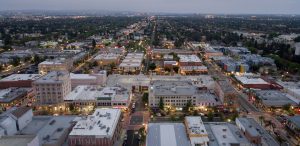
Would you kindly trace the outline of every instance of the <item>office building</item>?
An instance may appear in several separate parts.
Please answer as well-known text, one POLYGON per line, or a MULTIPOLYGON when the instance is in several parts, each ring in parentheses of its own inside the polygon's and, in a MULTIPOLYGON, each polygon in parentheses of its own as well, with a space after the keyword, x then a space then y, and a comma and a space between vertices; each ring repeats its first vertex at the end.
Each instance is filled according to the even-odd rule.
POLYGON ((62 71, 53 71, 33 82, 33 87, 36 99, 38 105, 49 105, 62 104, 64 101, 64 97, 71 92, 71 84, 70 75, 68 72, 62 71))

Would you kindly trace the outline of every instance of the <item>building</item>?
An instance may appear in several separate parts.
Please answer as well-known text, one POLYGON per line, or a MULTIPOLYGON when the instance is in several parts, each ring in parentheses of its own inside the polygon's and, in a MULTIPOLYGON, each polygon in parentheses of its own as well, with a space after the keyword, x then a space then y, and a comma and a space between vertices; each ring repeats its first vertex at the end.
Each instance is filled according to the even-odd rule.
POLYGON ((38 141, 40 144, 40 146, 62 146, 67 141, 67 137, 73 126, 75 117, 73 116, 34 116, 31 122, 27 124, 25 128, 23 128, 19 133, 18 131, 18 135, 35 135, 38 137, 38 141))
POLYGON ((180 66, 179 71, 182 75, 192 75, 207 74, 208 72, 208 68, 205 66, 180 66))
POLYGON ((0 139, 0 146, 40 146, 40 144, 38 140, 38 137, 35 135, 15 135, 13 136, 2 136, 0 139))
POLYGON ((179 62, 179 66, 202 66, 202 62, 198 56, 194 55, 178 55, 179 59, 180 57, 179 62))
POLYGON ((228 80, 218 80, 215 85, 215 86, 214 90, 216 94, 220 99, 223 104, 225 109, 234 110, 237 108, 237 100, 238 96, 235 90, 229 82, 228 80))
POLYGON ((185 80, 179 81, 180 80, 174 81, 158 80, 156 81, 152 81, 152 82, 149 89, 149 106, 153 108, 157 108, 159 106, 160 100, 163 100, 165 107, 174 107, 178 109, 179 110, 183 107, 190 101, 193 106, 215 106, 220 104, 219 99, 215 96, 210 96, 206 94, 210 94, 207 92, 203 92, 206 90, 202 90, 193 84, 193 83, 194 82, 185 80))
POLYGON ((276 108, 281 108, 286 105, 297 106, 298 104, 294 101, 293 100, 290 95, 286 94, 276 90, 259 90, 254 92, 255 96, 254 100, 262 106, 262 107, 267 108, 275 107, 276 108))
POLYGON ((186 116, 184 122, 184 124, 180 123, 149 123, 147 129, 147 133, 146 146, 249 146, 253 145, 247 140, 238 127, 232 124, 223 122, 215 122, 203 123, 200 116, 186 116))
POLYGON ((300 53, 300 43, 295 43, 295 55, 298 55, 299 57, 300 53))
POLYGON ((21 88, 11 87, 13 88, 1 89, 0 92, 0 105, 3 109, 4 108, 8 109, 14 106, 17 106, 26 105, 31 102, 32 102, 32 98, 34 95, 32 88, 21 88))
POLYGON ((71 85, 72 89, 80 85, 95 85, 102 86, 106 84, 107 76, 107 72, 104 70, 101 71, 97 73, 89 74, 78 74, 70 73, 71 85))
POLYGON ((289 117, 287 121, 287 124, 286 124, 289 129, 293 132, 298 139, 300 139, 300 116, 292 116, 294 117, 289 117))
POLYGON ((257 145, 261 145, 266 146, 264 145, 273 146, 279 146, 278 142, 272 136, 259 124, 253 119, 251 118, 236 118, 236 124, 238 128, 242 131, 244 137, 245 136, 253 146, 253 144, 257 145))
POLYGON ((78 121, 76 125, 73 128, 69 135, 68 140, 68 145, 71 146, 79 146, 77 145, 86 146, 113 146, 117 140, 118 140, 121 133, 121 110, 119 109, 96 109, 94 113, 78 121))
POLYGON ((271 89, 271 84, 267 82, 258 76, 254 75, 250 73, 248 74, 241 75, 239 76, 235 75, 236 80, 240 83, 239 87, 241 88, 245 88, 248 89, 246 88, 262 89, 271 89))
POLYGON ((73 66, 73 64, 72 60, 63 58, 58 58, 60 59, 49 60, 39 63, 38 67, 39 71, 39 73, 43 75, 49 73, 47 72, 56 71, 70 71, 73 66))
POLYGON ((102 66, 104 65, 108 65, 112 64, 117 65, 120 63, 120 56, 119 54, 107 53, 103 53, 98 55, 93 59, 98 62, 98 64, 102 66))
POLYGON ((138 73, 142 68, 142 63, 144 56, 144 54, 142 53, 128 53, 124 60, 122 62, 119 66, 119 70, 124 73, 138 73))
POLYGON ((22 107, 18 108, 13 108, 5 112, 0 115, 0 136, 6 135, 9 136, 17 134, 17 132, 23 129, 24 129, 25 126, 32 121, 33 113, 31 108, 27 107, 22 107))
POLYGON ((60 104, 64 102, 64 97, 71 92, 71 84, 70 75, 68 72, 62 71, 53 71, 33 82, 33 87, 36 99, 38 105, 45 105, 60 104))
POLYGON ((205 49, 204 53, 204 57, 207 59, 211 58, 215 56, 223 56, 223 53, 212 48, 207 48, 209 49, 205 49))
POLYGON ((284 92, 292 96, 294 102, 295 100, 299 105, 300 101, 300 82, 288 82, 278 81, 277 83, 283 87, 283 92, 284 92))
POLYGON ((254 144, 261 145, 261 137, 259 133, 249 120, 246 118, 236 118, 235 122, 236 122, 237 127, 242 131, 245 136, 250 142, 254 144))
POLYGON ((188 138, 186 131, 185 125, 181 123, 149 123, 147 128, 146 145, 147 146, 191 146, 191 143, 188 138))
POLYGON ((207 132, 200 116, 186 116, 184 122, 186 128, 187 134, 191 143, 191 146, 208 146, 209 141, 208 134, 207 132))
POLYGON ((211 122, 209 123, 205 123, 205 128, 209 138, 209 142, 208 145, 211 146, 251 146, 251 143, 246 139, 242 133, 238 128, 238 127, 234 125, 229 123, 219 122, 211 122))
POLYGON ((0 80, 0 89, 3 89, 13 87, 32 87, 32 82, 36 80, 42 76, 38 74, 13 74, 11 75, 6 77, 0 80))
POLYGON ((128 90, 122 87, 103 87, 84 85, 80 85, 82 86, 78 86, 64 98, 65 103, 68 105, 72 104, 79 107, 83 110, 87 110, 88 111, 93 110, 94 107, 105 107, 122 108, 126 108, 128 107, 130 103, 131 95, 128 90))

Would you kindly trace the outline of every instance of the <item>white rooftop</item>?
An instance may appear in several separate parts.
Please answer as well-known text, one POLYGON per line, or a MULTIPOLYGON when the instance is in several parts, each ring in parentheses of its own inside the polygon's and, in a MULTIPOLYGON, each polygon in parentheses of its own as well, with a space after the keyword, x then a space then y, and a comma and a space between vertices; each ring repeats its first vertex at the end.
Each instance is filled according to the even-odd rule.
POLYGON ((200 116, 186 116, 185 119, 186 125, 187 127, 188 135, 190 135, 190 140, 192 145, 197 144, 207 143, 209 141, 208 137, 208 133, 207 132, 200 116))
POLYGON ((238 80, 243 84, 269 84, 269 83, 262 79, 258 77, 243 76, 235 76, 237 79, 238 80))
POLYGON ((69 78, 69 72, 63 71, 53 71, 49 73, 36 80, 34 83, 49 83, 62 82, 67 79, 69 78))
POLYGON ((230 129, 227 125, 212 125, 210 126, 212 131, 213 132, 215 137, 216 137, 218 144, 224 146, 231 146, 231 144, 237 144, 239 143, 235 137, 232 133, 230 129))
POLYGON ((27 80, 35 80, 41 77, 41 75, 39 74, 13 74, 11 75, 6 77, 0 80, 1 81, 12 81, 27 80))
POLYGON ((41 65, 54 65, 52 64, 56 65, 60 64, 64 64, 66 60, 65 58, 58 58, 60 59, 47 60, 40 63, 38 64, 41 65))
POLYGON ((94 100, 109 99, 112 101, 128 101, 129 97, 129 93, 127 89, 120 87, 106 87, 102 88, 97 86, 85 85, 81 85, 79 86, 78 86, 64 98, 65 101, 84 100, 94 100))
POLYGON ((122 67, 139 67, 141 66, 144 55, 145 54, 139 53, 128 53, 124 60, 122 62, 119 66, 122 67))
POLYGON ((95 79, 96 81, 96 76, 93 76, 89 74, 78 74, 70 73, 70 78, 73 79, 95 79))
POLYGON ((179 55, 177 56, 181 59, 178 61, 183 62, 202 62, 198 56, 194 55, 179 55))
POLYGON ((91 114, 86 118, 81 119, 83 120, 78 121, 76 125, 73 128, 69 135, 72 136, 94 136, 97 138, 109 138, 113 137, 115 131, 120 117, 121 115, 121 110, 119 109, 96 109, 92 116, 91 114))
POLYGON ((114 60, 118 59, 119 55, 119 54, 108 53, 105 53, 97 55, 94 59, 97 60, 111 60, 116 59, 114 60))

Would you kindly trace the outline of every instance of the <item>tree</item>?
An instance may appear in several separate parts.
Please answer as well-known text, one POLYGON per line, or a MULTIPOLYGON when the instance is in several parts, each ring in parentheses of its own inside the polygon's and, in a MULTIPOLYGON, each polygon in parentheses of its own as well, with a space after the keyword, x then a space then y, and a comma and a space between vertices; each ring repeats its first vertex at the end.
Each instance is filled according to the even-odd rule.
POLYGON ((191 107, 192 107, 192 103, 191 100, 188 100, 186 104, 183 109, 185 112, 188 112, 191 107))
POLYGON ((94 38, 92 41, 92 45, 94 49, 96 46, 96 42, 94 38))
POLYGON ((179 67, 178 66, 174 66, 173 68, 174 72, 178 73, 179 67))
POLYGON ((149 64, 149 68, 148 66, 149 70, 155 70, 156 66, 156 64, 154 63, 149 64))
POLYGON ((164 108, 164 102, 162 97, 161 96, 159 103, 159 109, 163 110, 164 108))
POLYGON ((18 57, 14 57, 10 63, 11 64, 16 67, 16 66, 20 65, 20 58, 18 57))
POLYGON ((75 109, 75 108, 73 104, 69 104, 69 110, 73 112, 75 109))
POLYGON ((259 116, 259 120, 261 125, 262 125, 265 119, 264 116, 259 116))
POLYGON ((214 114, 213 116, 213 114, 210 110, 207 116, 208 117, 208 121, 213 121, 214 114))
POLYGON ((149 94, 148 93, 144 93, 142 99, 142 100, 144 103, 148 103, 148 96, 149 94))

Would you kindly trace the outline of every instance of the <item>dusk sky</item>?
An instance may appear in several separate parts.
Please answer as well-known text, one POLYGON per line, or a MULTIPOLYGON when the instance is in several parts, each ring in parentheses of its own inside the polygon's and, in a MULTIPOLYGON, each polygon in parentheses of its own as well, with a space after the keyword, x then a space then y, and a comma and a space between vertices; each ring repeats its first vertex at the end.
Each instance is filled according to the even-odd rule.
POLYGON ((260 14, 300 14, 300 0, 0 0, 0 10, 44 10, 42 9, 51 10, 101 10, 124 11, 153 12, 164 12, 187 13, 221 13, 228 14, 237 13, 260 14))

